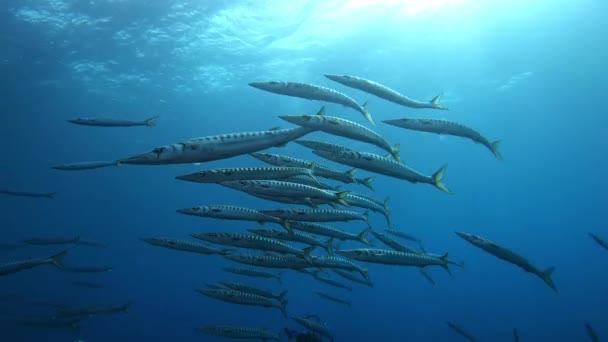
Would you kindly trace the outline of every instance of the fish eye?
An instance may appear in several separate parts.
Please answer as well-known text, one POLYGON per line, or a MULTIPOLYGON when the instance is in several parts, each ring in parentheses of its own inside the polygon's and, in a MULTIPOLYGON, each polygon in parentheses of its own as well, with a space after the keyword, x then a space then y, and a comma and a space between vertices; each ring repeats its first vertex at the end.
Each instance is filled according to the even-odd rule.
POLYGON ((209 233, 208 236, 212 237, 216 237, 218 235, 215 233, 209 233))
POLYGON ((199 211, 202 209, 199 207, 192 207, 191 210, 194 211, 199 211))
POLYGON ((196 174, 200 177, 202 177, 206 176, 207 172, 205 171, 200 171, 202 172, 198 172, 198 174, 196 174))
POLYGON ((270 83, 268 84, 275 85, 279 83, 275 81, 271 81, 272 82, 268 82, 270 83))
POLYGON ((154 148, 152 151, 153 153, 160 154, 164 152, 165 150, 165 148, 163 147, 157 147, 159 148, 154 148))

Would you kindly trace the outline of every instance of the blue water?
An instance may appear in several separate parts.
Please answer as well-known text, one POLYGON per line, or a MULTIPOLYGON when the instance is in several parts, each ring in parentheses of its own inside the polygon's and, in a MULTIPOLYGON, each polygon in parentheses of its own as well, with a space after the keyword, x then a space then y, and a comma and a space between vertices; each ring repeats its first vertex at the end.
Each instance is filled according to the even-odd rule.
MULTIPOLYGON (((47 266, 3 277, 0 283, 2 341, 134 341, 221 341, 195 331, 196 327, 213 324, 260 326, 278 331, 295 325, 276 310, 231 305, 202 296, 192 291, 216 280, 236 280, 276 289, 288 288, 289 315, 318 313, 339 341, 463 341, 444 324, 451 320, 484 341, 511 341, 512 328, 517 328, 522 341, 587 341, 583 322, 590 321, 600 336, 608 336, 607 254, 586 235, 591 231, 608 237, 605 176, 608 170, 605 104, 608 50, 604 41, 606 4, 598 0, 546 1, 291 1, 165 1, 150 5, 134 1, 2 1, 0 9, 0 124, 1 160, 0 187, 26 191, 57 191, 55 200, 0 197, 2 243, 13 243, 30 237, 77 236, 109 244, 109 249, 79 248, 70 250, 65 263, 115 267, 109 274, 70 274, 47 266), (448 163, 445 183, 455 194, 450 196, 429 187, 377 176, 374 197, 391 197, 392 219, 397 228, 422 238, 427 249, 466 263, 451 277, 440 268, 429 270, 438 285, 432 286, 414 269, 369 265, 375 288, 356 287, 352 293, 342 293, 295 272, 285 272, 283 288, 273 281, 243 278, 220 271, 230 263, 217 256, 201 256, 153 247, 138 240, 149 235, 185 238, 191 233, 205 231, 239 231, 253 226, 247 223, 219 221, 179 215, 174 210, 195 205, 230 204, 266 209, 280 206, 221 187, 175 181, 174 176, 206 168, 262 165, 248 155, 202 165, 128 166, 81 172, 59 172, 49 166, 70 162, 124 158, 161 145, 207 135, 290 126, 276 115, 317 112, 321 103, 270 94, 247 86, 248 82, 271 79, 301 81, 335 88, 362 102, 367 100, 377 125, 374 129, 391 142, 400 142, 406 163, 428 175, 448 163), (15 318, 52 316, 53 310, 27 305, 28 300, 79 306, 133 304, 129 313, 84 319, 78 331, 44 330, 15 326, 15 318), (449 118, 479 130, 491 140, 500 139, 504 161, 497 161, 485 148, 463 139, 406 131, 378 122, 404 116, 449 118), (324 73, 353 74, 377 81, 416 99, 428 100, 443 91, 447 112, 408 109, 324 79, 324 73), (457 230, 478 234, 513 249, 542 269, 555 265, 556 294, 537 278, 474 247, 453 234, 457 230), (76 117, 116 117, 137 120, 159 114, 158 127, 118 129, 75 126, 65 120, 76 117), (352 299, 352 310, 317 298, 314 291, 322 290, 352 299), (73 279, 103 283, 102 290, 74 287, 73 279)), ((0 252, 0 262, 51 255, 59 248, 33 247, 0 252)), ((317 133, 308 136, 383 154, 375 147, 317 133)), ((314 155, 296 144, 270 151, 316 161, 314 155)), ((327 104, 328 113, 364 123, 354 110, 327 104)), ((365 227, 360 223, 335 225, 356 233, 365 227)), ((372 215, 372 226, 385 229, 384 218, 372 215)), ((341 247, 361 247, 351 242, 341 247)))

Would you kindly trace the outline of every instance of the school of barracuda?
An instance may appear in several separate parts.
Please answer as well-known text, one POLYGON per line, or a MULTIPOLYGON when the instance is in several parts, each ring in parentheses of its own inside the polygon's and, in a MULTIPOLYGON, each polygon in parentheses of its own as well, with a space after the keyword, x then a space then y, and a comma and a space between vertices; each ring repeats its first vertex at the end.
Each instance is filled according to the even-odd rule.
MULTIPOLYGON (((346 118, 327 115, 323 106, 317 113, 301 115, 276 115, 297 127, 221 134, 189 139, 152 148, 148 151, 118 160, 81 162, 55 165, 53 169, 64 171, 78 171, 122 165, 157 165, 193 163, 222 160, 243 155, 251 155, 251 165, 203 170, 175 176, 176 180, 213 186, 218 185, 278 204, 275 209, 245 208, 226 203, 193 203, 191 208, 175 208, 177 213, 208 220, 240 221, 243 228, 237 232, 201 230, 190 232, 190 236, 144 236, 140 240, 150 245, 177 251, 223 257, 233 265, 222 268, 226 272, 242 276, 243 282, 228 282, 223 279, 210 279, 204 288, 198 288, 192 292, 231 305, 243 305, 274 309, 319 336, 333 341, 333 334, 317 315, 288 316, 297 309, 288 307, 288 290, 275 291, 246 283, 247 277, 275 280, 283 286, 282 273, 289 270, 303 277, 307 276, 329 286, 331 290, 310 290, 319 297, 347 309, 354 305, 348 295, 358 286, 373 287, 372 276, 365 265, 372 264, 418 268, 423 278, 431 284, 436 282, 428 269, 439 267, 452 275, 452 266, 465 267, 462 263, 451 260, 446 251, 436 254, 427 251, 420 240, 391 223, 388 199, 379 199, 361 192, 374 190, 372 184, 376 177, 389 177, 415 184, 429 185, 447 194, 452 194, 444 182, 447 165, 438 162, 434 173, 428 174, 414 169, 400 154, 400 145, 388 141, 372 129, 346 118), (347 146, 302 138, 313 132, 319 132, 364 143, 382 150, 382 154, 355 150, 347 146), (272 147, 283 147, 291 142, 312 150, 309 157, 322 157, 314 160, 264 152, 272 147), (384 216, 386 228, 372 227, 369 222, 370 212, 384 216), (333 227, 339 222, 349 222, 354 228, 346 230, 333 227), (375 174, 364 178, 354 177, 358 169, 375 174), (357 248, 341 248, 341 242, 360 244, 357 248), (340 164, 348 168, 324 165, 323 160, 340 164), (247 225, 251 223, 266 224, 264 228, 247 225), (254 160, 264 162, 265 166, 253 165, 254 160)), ((371 111, 347 95, 327 87, 295 82, 271 81, 249 83, 252 87, 276 94, 343 105, 360 113, 368 123, 374 125, 371 111)), ((431 118, 396 118, 380 122, 402 129, 462 137, 484 146, 498 159, 502 159, 498 141, 491 141, 475 130, 456 122, 431 118)), ((354 76, 342 75, 325 75, 328 79, 411 109, 447 110, 439 95, 427 102, 414 100, 377 82, 354 76)), ((516 266, 537 277, 553 290, 558 289, 551 277, 554 268, 539 269, 524 257, 488 239, 467 232, 455 232, 457 236, 476 247, 516 266)), ((130 303, 103 307, 58 307, 55 315, 49 318, 20 320, 19 324, 27 326, 77 328, 80 318, 128 311, 130 303)), ((281 334, 261 327, 243 326, 236 321, 198 327, 201 333, 233 339, 281 340, 281 334)), ((0 264, 0 276, 46 265, 73 272, 107 272, 111 267, 84 267, 63 265, 66 250, 54 255, 0 264)), ((67 121, 79 125, 109 127, 155 126, 157 116, 141 121, 132 121, 113 119, 78 118, 67 121)), ((106 247, 94 242, 87 242, 77 237, 61 238, 32 238, 13 245, 3 245, 6 249, 29 245, 77 245, 106 247)), ((57 194, 0 190, 3 195, 53 199, 57 194)), ((446 326, 472 342, 476 337, 449 320, 446 326)), ((589 233, 590 237, 607 250, 608 243, 597 234, 589 233)), ((74 285, 95 288, 101 285, 84 281, 75 281, 74 285)), ((592 339, 599 339, 591 326, 587 323, 584 328, 592 339)), ((513 330, 514 340, 519 341, 518 332, 513 330)))

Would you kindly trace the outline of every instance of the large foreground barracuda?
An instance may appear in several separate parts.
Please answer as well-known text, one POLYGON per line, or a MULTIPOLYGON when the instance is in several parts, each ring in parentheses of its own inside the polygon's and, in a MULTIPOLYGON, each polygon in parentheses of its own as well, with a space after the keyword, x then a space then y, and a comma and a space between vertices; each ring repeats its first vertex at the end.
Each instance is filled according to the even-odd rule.
POLYGON ((276 308, 280 310, 285 317, 287 317, 286 307, 287 301, 279 303, 269 298, 249 293, 229 289, 209 288, 204 289, 197 289, 196 291, 206 296, 227 302, 244 305, 259 306, 269 308, 276 308))
POLYGON ((321 224, 314 223, 308 222, 294 221, 290 221, 290 227, 293 229, 302 231, 313 234, 326 236, 332 238, 345 241, 346 240, 360 241, 365 244, 369 244, 369 242, 366 238, 367 234, 370 230, 369 226, 358 234, 354 234, 346 232, 336 228, 321 224))
POLYGON ((259 224, 263 224, 265 222, 269 222, 279 224, 289 230, 289 226, 284 220, 264 214, 257 210, 244 207, 225 205, 212 205, 208 206, 198 206, 189 208, 177 209, 176 211, 182 214, 202 217, 229 220, 238 220, 258 222, 259 224))
POLYGON ((242 254, 240 255, 228 255, 224 258, 243 264, 269 268, 289 269, 298 270, 313 267, 309 262, 302 258, 297 256, 283 256, 261 255, 242 254))
POLYGON ((450 329, 451 329, 468 340, 472 342, 476 342, 476 338, 472 335, 459 326, 449 321, 446 322, 446 323, 450 329))
POLYGON ((42 258, 25 260, 2 264, 0 264, 0 276, 2 276, 14 273, 33 268, 39 266, 49 264, 61 269, 63 268, 63 259, 67 253, 67 251, 63 251, 63 252, 53 255, 47 258, 42 258))
POLYGON ((415 170, 410 168, 403 164, 389 158, 366 152, 348 151, 333 153, 322 151, 313 151, 313 153, 321 157, 343 164, 392 177, 405 180, 414 183, 426 183, 434 186, 443 192, 450 193, 448 189, 442 182, 444 173, 447 166, 441 168, 431 176, 424 175, 415 170))
POLYGON ((444 135, 449 135, 467 138, 488 148, 498 159, 502 159, 502 157, 498 150, 500 141, 491 142, 477 131, 458 123, 446 120, 437 119, 401 118, 403 119, 387 120, 382 122, 398 127, 407 129, 444 135))
POLYGON ((282 273, 276 274, 260 270, 249 268, 224 267, 223 269, 224 271, 239 275, 257 278, 276 279, 282 285, 281 274, 282 273))
POLYGON ((85 162, 69 163, 56 165, 52 166, 53 169, 65 171, 76 171, 103 168, 111 166, 118 166, 120 162, 114 161, 91 161, 89 162, 85 162))
POLYGON ((312 320, 304 317, 291 317, 294 321, 310 330, 323 336, 326 337, 332 341, 334 341, 333 335, 330 332, 327 328, 327 327, 318 322, 312 320))
POLYGON ((282 115, 278 118, 302 127, 306 127, 334 135, 360 141, 374 145, 386 151, 392 155, 395 160, 400 161, 399 150, 399 145, 392 146, 380 135, 368 128, 352 121, 332 116, 326 116, 322 110, 318 115, 282 115))
POLYGON ((370 248, 361 249, 339 250, 335 253, 354 260, 390 265, 424 267, 431 266, 440 266, 449 272, 447 253, 440 257, 432 256, 424 254, 402 252, 384 249, 370 248))
POLYGON ((141 240, 152 245, 176 250, 183 251, 207 255, 225 255, 230 254, 230 250, 220 249, 203 244, 189 241, 169 238, 141 238, 141 240))
POLYGON ((27 192, 8 190, 0 190, 0 194, 3 194, 11 196, 20 197, 42 198, 54 199, 57 193, 55 192, 48 192, 44 193, 36 192, 27 192))
POLYGON ((111 127, 125 127, 146 126, 150 127, 156 125, 156 121, 159 116, 155 116, 141 121, 136 121, 116 119, 96 118, 79 118, 66 120, 69 122, 75 124, 88 126, 111 127))
POLYGON ((372 117, 365 107, 365 104, 361 105, 347 95, 332 89, 315 85, 295 82, 269 81, 271 82, 253 82, 248 84, 255 88, 282 95, 290 96, 339 104, 354 109, 363 115, 365 119, 373 125, 374 123, 372 117))
POLYGON ((334 203, 349 206, 343 199, 347 192, 338 192, 325 190, 310 186, 297 183, 283 181, 263 180, 241 180, 243 181, 225 182, 220 184, 236 190, 242 191, 255 196, 260 195, 267 197, 294 197, 294 198, 310 200, 312 205, 316 199, 325 203, 334 203))
POLYGON ((588 233, 591 238, 603 248, 608 250, 608 242, 602 238, 598 235, 593 233, 588 233))
POLYGON ((287 209, 283 209, 261 210, 259 211, 267 215, 291 221, 325 222, 333 222, 340 221, 345 222, 355 220, 359 220, 368 223, 368 213, 361 213, 353 211, 333 209, 314 209, 291 208, 287 209))
POLYGON ((297 128, 283 129, 227 134, 196 138, 181 142, 157 147, 147 152, 118 161, 123 164, 157 165, 191 163, 205 162, 230 158, 235 156, 247 154, 278 146, 282 146, 291 141, 299 138, 313 131, 307 128, 301 127, 297 128))
POLYGON ((436 96, 430 102, 422 102, 411 99, 390 88, 376 82, 355 76, 343 75, 324 75, 329 79, 349 87, 357 89, 371 94, 394 103, 411 108, 426 108, 443 110, 447 110, 447 108, 439 103, 441 95, 436 96))
POLYGON ((534 266, 524 257, 504 247, 500 246, 493 242, 484 238, 472 234, 461 232, 454 232, 460 237, 477 247, 497 257, 498 258, 513 264, 521 268, 525 271, 535 275, 541 279, 552 289, 557 292, 557 289, 551 277, 551 276, 554 271, 554 266, 542 271, 534 266))
POLYGON ((324 248, 329 254, 333 253, 332 246, 333 242, 333 238, 331 238, 326 242, 322 242, 309 235, 303 234, 295 231, 287 232, 281 230, 265 229, 248 229, 248 231, 254 234, 268 238, 302 243, 312 246, 324 248))
POLYGON ((289 290, 285 290, 278 294, 274 294, 271 290, 261 288, 239 283, 229 282, 220 282, 219 284, 224 287, 230 289, 237 291, 245 292, 277 300, 281 302, 285 301, 285 297, 289 290))
POLYGON ((223 325, 215 325, 211 326, 206 326, 198 328, 199 331, 209 335, 229 338, 234 339, 250 339, 266 341, 280 341, 280 334, 272 332, 266 329, 254 327, 247 327, 223 325))
POLYGON ((319 183, 313 173, 313 168, 293 167, 245 167, 241 168, 227 168, 207 170, 174 177, 179 180, 201 183, 218 183, 242 180, 278 180, 301 176, 305 177, 315 183, 319 183))
POLYGON ((275 252, 279 253, 296 255, 310 261, 309 254, 315 248, 313 247, 305 248, 301 250, 288 245, 280 241, 252 234, 215 232, 209 233, 201 233, 191 234, 192 237, 213 243, 237 247, 244 248, 275 252))

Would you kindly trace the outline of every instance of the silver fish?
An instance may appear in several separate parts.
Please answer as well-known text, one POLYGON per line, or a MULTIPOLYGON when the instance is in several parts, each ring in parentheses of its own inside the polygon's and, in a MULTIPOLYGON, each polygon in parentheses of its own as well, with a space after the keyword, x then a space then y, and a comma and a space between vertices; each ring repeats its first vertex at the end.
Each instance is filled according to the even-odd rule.
POLYGON ((441 168, 431 176, 424 175, 409 167, 390 158, 384 157, 371 153, 365 152, 347 151, 335 153, 331 153, 323 151, 313 151, 313 153, 321 157, 343 164, 392 177, 405 180, 414 183, 426 183, 434 186, 443 192, 450 193, 448 189, 442 182, 444 173, 447 168, 447 165, 441 168))
POLYGON ((317 280, 324 283, 334 287, 344 289, 352 292, 352 288, 346 285, 334 280, 330 278, 325 277, 321 275, 321 271, 314 271, 316 272, 312 272, 313 277, 317 280))
POLYGON ((435 97, 428 102, 422 102, 411 99, 403 95, 396 91, 376 82, 355 76, 343 75, 325 75, 327 78, 351 88, 357 89, 371 94, 394 103, 411 108, 426 108, 443 110, 447 110, 447 108, 439 103, 441 96, 441 94, 435 97))
POLYGON ((329 340, 333 342, 334 340, 333 336, 327 327, 319 322, 314 321, 310 319, 303 317, 292 317, 293 320, 297 323, 316 333, 328 338, 329 340))
POLYGON ((211 205, 207 206, 197 206, 189 208, 177 209, 176 211, 182 214, 202 217, 229 220, 238 220, 258 222, 260 224, 267 222, 279 224, 286 228, 288 230, 290 230, 288 223, 284 220, 264 214, 257 210, 243 207, 228 205, 211 205))
POLYGON ((288 255, 284 256, 258 255, 243 254, 241 255, 231 255, 225 256, 225 258, 242 264, 250 265, 268 268, 292 269, 297 270, 311 267, 310 263, 301 257, 288 255))
POLYGON ((41 192, 27 192, 8 190, 0 190, 0 194, 3 194, 11 196, 20 197, 42 198, 54 199, 57 193, 55 192, 39 193, 41 192))
POLYGON ((386 151, 392 155, 395 160, 400 161, 399 151, 400 149, 399 145, 392 146, 380 135, 368 128, 355 122, 337 117, 324 115, 324 110, 315 115, 281 115, 279 118, 302 127, 306 127, 334 135, 360 141, 374 145, 386 151))
POLYGON ((123 127, 146 126, 150 127, 156 125, 156 121, 159 116, 155 116, 141 121, 135 121, 116 119, 94 118, 79 118, 66 120, 69 122, 75 124, 88 126, 111 127, 123 127))
POLYGON ((314 209, 292 208, 281 209, 261 210, 262 213, 271 216, 291 221, 325 222, 344 222, 356 220, 362 221, 368 224, 368 212, 362 213, 353 211, 332 209, 314 209))
POLYGON ((342 256, 355 260, 388 265, 411 266, 419 267, 436 266, 442 266, 446 271, 450 272, 448 265, 448 257, 447 253, 440 257, 429 256, 425 254, 401 252, 386 249, 368 248, 362 249, 339 250, 335 252, 342 256))
POLYGON ((276 274, 260 270, 248 268, 223 267, 223 270, 234 274, 245 276, 258 278, 275 279, 282 285, 281 274, 283 273, 276 274))
POLYGON ((207 288, 205 289, 197 289, 196 291, 209 297, 218 299, 227 302, 244 305, 267 307, 268 308, 276 308, 280 310, 285 317, 287 317, 286 306, 288 301, 284 301, 280 303, 275 302, 273 299, 245 292, 237 291, 229 289, 221 289, 207 288))
POLYGON ((491 142, 478 132, 464 125, 451 121, 440 119, 429 119, 407 118, 401 118, 403 119, 387 120, 383 121, 383 122, 394 126, 411 130, 440 134, 441 135, 449 135, 467 138, 488 148, 494 155, 497 159, 503 159, 498 149, 500 141, 491 142))
POLYGON ((390 212, 386 200, 384 203, 380 202, 362 194, 353 193, 351 192, 346 195, 344 199, 350 206, 358 207, 371 210, 375 212, 380 213, 385 217, 388 227, 391 228, 392 226, 390 219, 390 212))
POLYGON ((348 240, 359 241, 365 244, 369 244, 369 241, 367 239, 367 234, 370 230, 369 227, 363 230, 358 234, 349 233, 333 227, 321 224, 314 223, 308 222, 294 221, 290 221, 290 227, 293 229, 302 231, 313 234, 325 236, 343 241, 348 240))
POLYGON ((311 129, 299 127, 300 128, 281 129, 251 132, 236 133, 219 135, 196 138, 181 142, 157 147, 147 152, 118 161, 123 164, 158 165, 168 164, 197 163, 225 159, 240 155, 247 154, 278 146, 282 146, 311 132, 311 129))
POLYGON ((224 249, 220 249, 203 244, 189 241, 169 238, 141 238, 141 240, 152 245, 163 247, 171 249, 190 252, 207 255, 226 255, 231 253, 231 251, 224 249))
POLYGON ((277 94, 290 96, 339 104, 354 109, 363 115, 365 119, 373 125, 374 123, 372 117, 366 108, 366 104, 361 105, 347 95, 332 89, 311 84, 292 82, 271 81, 269 82, 253 82, 248 84, 252 87, 277 94))
POLYGON ((229 168, 215 169, 202 171, 174 177, 179 180, 201 183, 219 183, 231 181, 246 180, 276 180, 289 179, 295 177, 302 177, 310 181, 314 184, 318 183, 313 173, 314 165, 310 168, 296 167, 255 167, 229 168))
POLYGON ((332 269, 332 271, 346 279, 359 284, 364 285, 368 287, 372 287, 374 286, 370 279, 364 279, 354 275, 355 273, 339 269, 332 269))
POLYGON ((312 261, 314 266, 321 268, 325 268, 340 269, 351 271, 355 271, 361 274, 365 279, 369 279, 368 270, 359 266, 347 259, 337 256, 312 256, 312 261))
POLYGON ((295 183, 316 187, 325 190, 329 190, 337 192, 341 191, 339 186, 334 186, 330 184, 316 180, 314 180, 308 177, 304 176, 291 176, 293 177, 288 177, 282 180, 295 183))
POLYGON ((91 161, 89 162, 83 162, 73 163, 61 164, 52 166, 53 169, 65 171, 76 171, 103 168, 111 166, 118 166, 120 162, 116 161, 91 161))
POLYGON ((322 292, 316 292, 317 295, 322 298, 330 301, 345 305, 349 307, 350 308, 352 304, 351 303, 350 301, 322 292))
POLYGON ((254 327, 247 327, 223 325, 215 325, 211 326, 206 326, 198 328, 199 331, 211 336, 216 336, 234 339, 252 339, 266 341, 280 341, 280 334, 272 332, 266 329, 254 327))
POLYGON ((39 266, 49 264, 61 269, 63 268, 63 259, 67 253, 67 250, 60 253, 51 256, 47 258, 43 258, 31 259, 2 264, 0 264, 0 276, 2 276, 14 273, 33 268, 39 266))
POLYGON ((254 234, 268 238, 302 243, 312 246, 320 247, 325 249, 329 254, 333 253, 333 238, 330 238, 327 242, 322 242, 309 235, 293 231, 291 232, 287 232, 279 230, 267 229, 248 229, 248 231, 254 234))
POLYGON ((301 139, 294 141, 294 142, 304 147, 314 150, 318 150, 335 153, 336 152, 348 151, 352 151, 352 149, 348 147, 340 145, 325 142, 310 140, 306 140, 301 139))
POLYGON ((240 283, 228 282, 219 282, 219 284, 226 288, 238 291, 250 293, 261 296, 277 300, 281 302, 285 301, 285 297, 289 290, 285 290, 278 294, 275 294, 270 290, 252 286, 240 283))
POLYGON ((427 281, 433 285, 435 285, 436 284, 434 280, 431 276, 429 272, 424 268, 420 268, 419 270, 421 274, 427 281))
POLYGON ((371 231, 372 234, 385 245, 396 251, 407 253, 415 253, 420 254, 420 252, 403 245, 391 238, 384 234, 380 232, 375 231, 371 231))

